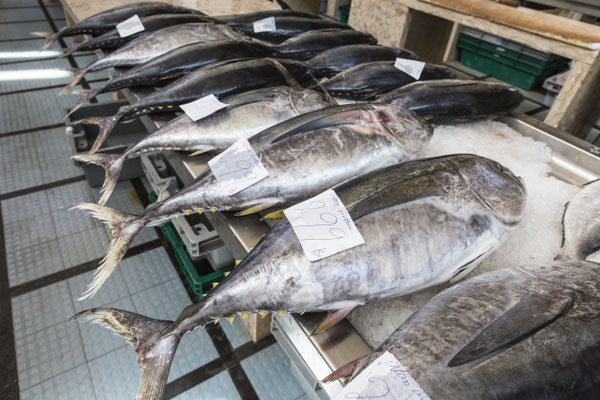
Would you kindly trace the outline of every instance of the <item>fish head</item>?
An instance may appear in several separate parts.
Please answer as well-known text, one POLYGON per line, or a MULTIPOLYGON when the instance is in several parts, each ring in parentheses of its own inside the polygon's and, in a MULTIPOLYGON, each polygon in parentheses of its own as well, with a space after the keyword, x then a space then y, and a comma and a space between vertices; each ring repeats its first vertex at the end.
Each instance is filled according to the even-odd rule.
POLYGON ((471 155, 461 155, 454 160, 460 174, 479 200, 490 210, 493 215, 505 225, 509 226, 518 225, 524 214, 526 199, 526 189, 521 179, 516 176, 507 168, 495 161, 482 157, 471 155))
POLYGON ((412 159, 418 157, 424 150, 433 134, 433 128, 427 121, 411 111, 391 104, 372 104, 372 111, 386 135, 394 145, 398 146, 402 151, 403 158, 412 159))

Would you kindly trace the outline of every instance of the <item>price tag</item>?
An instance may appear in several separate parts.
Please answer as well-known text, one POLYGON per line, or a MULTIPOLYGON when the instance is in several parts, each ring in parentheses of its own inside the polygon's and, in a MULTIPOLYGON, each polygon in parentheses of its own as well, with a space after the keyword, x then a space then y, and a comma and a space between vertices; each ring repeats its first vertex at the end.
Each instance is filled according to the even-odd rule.
POLYGON ((253 23, 254 33, 275 31, 276 30, 275 19, 274 17, 269 17, 264 19, 256 21, 253 23))
POLYGON ((430 400, 428 396, 394 355, 386 351, 383 355, 378 358, 347 385, 336 396, 333 400, 362 399, 401 400, 430 400))
POLYGON ((413 77, 414 79, 419 80, 422 72, 425 66, 424 62, 406 59, 401 58, 397 58, 394 65, 395 67, 413 77))
POLYGON ((364 239, 358 231, 348 212, 334 190, 330 189, 310 199, 286 209, 284 213, 290 222, 301 244, 307 258, 311 261, 316 261, 364 243, 364 239))
POLYGON ((122 37, 126 37, 145 30, 145 29, 138 15, 134 15, 134 16, 118 24, 117 24, 116 28, 121 38, 122 37))
POLYGON ((246 139, 240 139, 227 149, 220 154, 208 161, 209 166, 219 183, 220 188, 228 195, 232 195, 246 188, 263 179, 269 175, 256 154, 246 139))
POLYGON ((180 105, 180 107, 185 113, 188 117, 194 121, 204 118, 214 113, 219 110, 228 106, 228 104, 222 103, 212 94, 189 103, 180 105))

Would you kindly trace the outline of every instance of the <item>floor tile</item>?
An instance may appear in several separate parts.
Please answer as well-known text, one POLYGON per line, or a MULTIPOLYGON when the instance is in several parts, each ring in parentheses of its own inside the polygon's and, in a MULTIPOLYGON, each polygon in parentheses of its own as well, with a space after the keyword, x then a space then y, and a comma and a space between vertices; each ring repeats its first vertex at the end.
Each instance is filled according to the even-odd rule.
POLYGON ((176 400, 232 400, 241 399, 241 398, 228 372, 224 371, 208 380, 194 387, 175 397, 176 400))
POLYGON ((58 239, 59 244, 64 263, 66 267, 72 267, 87 262, 104 257, 109 246, 110 240, 109 235, 104 227, 99 227, 67 236, 58 239))
MULTIPOLYGON (((124 181, 117 184, 106 205, 124 212, 134 214, 140 214, 144 211, 144 207, 130 181, 124 181)), ((91 188, 96 203, 100 197, 100 188, 91 188)))
POLYGON ((261 400, 292 400, 302 395, 303 391, 291 373, 289 367, 290 360, 278 344, 274 344, 266 349, 242 361, 241 364, 249 379, 258 395, 261 400))
POLYGON ((49 379, 22 392, 20 398, 22 400, 96 400, 93 388, 87 365, 81 365, 49 379))
POLYGON ((157 285, 171 280, 178 277, 173 265, 164 248, 159 248, 125 259, 120 263, 119 268, 124 275, 127 286, 132 294, 137 293, 157 285))
POLYGON ((17 363, 20 389, 23 390, 64 372, 74 367, 85 363, 85 358, 77 324, 70 322, 62 322, 32 334, 19 338, 15 340, 16 345, 17 363))
MULTIPOLYGON (((83 320, 78 320, 79 328, 81 335, 86 358, 88 362, 121 347, 126 346, 132 351, 130 346, 126 340, 112 332, 111 330, 98 324, 83 320)), ((115 308, 135 312, 136 310, 130 296, 108 304, 103 304, 102 307, 107 308, 115 308)))
POLYGON ((45 21, 41 21, 39 22, 33 22, 25 24, 0 24, 0 38, 3 38, 3 40, 24 39, 29 38, 35 38, 29 33, 34 31, 41 32, 50 32, 51 30, 49 24, 45 21))
POLYGON ((65 127, 44 131, 40 131, 33 134, 36 146, 42 174, 43 182, 48 183, 82 175, 83 173, 82 169, 76 166, 70 158, 71 152, 67 138, 65 127))
POLYGON ((52 218, 49 214, 33 217, 5 224, 5 243, 7 251, 14 251, 36 245, 56 239, 56 234, 52 218))
POLYGON ((97 228, 102 228, 103 224, 96 219, 88 215, 83 215, 84 212, 77 210, 63 210, 59 211, 53 212, 51 214, 53 220, 57 235, 59 238, 68 236, 77 233, 97 228))
POLYGON ((130 294, 120 269, 116 269, 95 296, 91 298, 83 300, 78 300, 86 290, 88 286, 93 280, 93 271, 78 275, 68 280, 70 290, 73 302, 76 312, 91 308, 101 307, 125 297, 129 297, 130 294))
MULTIPOLYGON (((48 199, 51 211, 70 210, 73 206, 87 202, 94 202, 94 200, 91 189, 86 181, 81 181, 47 190, 48 199)), ((86 211, 78 210, 71 210, 72 214, 88 218, 86 211)))
POLYGON ((12 22, 16 22, 20 21, 24 22, 26 21, 45 20, 45 16, 41 9, 42 8, 21 8, 7 9, 3 10, 0 14, 0 23, 12 22))
POLYGON ((64 269, 62 257, 57 240, 53 240, 21 249, 12 250, 8 249, 6 255, 10 287, 16 286, 60 271, 64 269))
MULTIPOLYGON (((0 139, 0 193, 7 193, 39 185, 43 182, 40 166, 35 147, 35 142, 32 134, 23 134, 1 138, 0 139)), ((10 115, 0 120, 0 130, 4 120, 10 120, 15 118, 10 115)), ((3 112, 3 116, 7 116, 7 112, 3 112)))
POLYGON ((8 42, 13 44, 16 48, 20 48, 19 52, 13 51, 0 43, 0 54, 4 54, 0 60, 0 63, 12 61, 34 60, 27 62, 23 62, 0 65, 0 76, 6 76, 13 79, 6 79, 0 80, 0 94, 20 90, 32 90, 57 85, 64 85, 70 82, 72 75, 62 71, 56 71, 60 68, 70 68, 71 66, 67 59, 54 60, 59 53, 58 50, 59 45, 53 47, 42 52, 38 52, 44 41, 42 40, 26 40, 28 41, 8 42), (28 79, 14 79, 15 74, 28 79))
POLYGON ((95 359, 88 363, 94 390, 98 400, 135 399, 141 379, 141 375, 136 355, 131 346, 127 345, 95 359))
POLYGON ((19 7, 32 6, 38 6, 38 4, 37 0, 0 0, 0 7, 5 8, 19 7))
POLYGON ((50 210, 48 199, 45 191, 40 191, 34 193, 5 200, 2 201, 2 218, 3 222, 13 222, 37 216, 48 214, 50 210))
POLYGON ((17 339, 65 321, 71 318, 75 312, 68 285, 66 281, 62 281, 55 284, 50 285, 16 297, 11 299, 14 334, 17 339))
POLYGON ((250 341, 251 339, 248 333, 239 318, 237 318, 231 323, 227 320, 223 319, 219 322, 222 328, 234 349, 250 341))

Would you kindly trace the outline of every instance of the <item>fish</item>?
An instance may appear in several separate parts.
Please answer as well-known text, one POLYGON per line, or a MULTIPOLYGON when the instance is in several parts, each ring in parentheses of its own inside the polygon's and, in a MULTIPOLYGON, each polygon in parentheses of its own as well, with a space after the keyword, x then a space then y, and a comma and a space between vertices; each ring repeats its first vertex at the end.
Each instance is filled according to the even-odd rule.
POLYGON ((294 88, 287 86, 269 88, 262 88, 227 97, 222 101, 229 106, 214 114, 195 122, 184 114, 170 121, 121 154, 100 153, 75 155, 70 158, 77 161, 99 165, 105 169, 106 175, 98 204, 105 204, 115 187, 124 164, 128 160, 150 152, 167 150, 186 151, 194 152, 193 155, 209 151, 221 151, 226 149, 239 139, 252 136, 278 123, 308 112, 327 107, 328 103, 321 93, 307 89, 294 88))
POLYGON ((69 69, 74 75, 73 79, 65 88, 62 93, 76 85, 86 73, 113 67, 135 66, 150 60, 176 48, 192 43, 203 42, 215 40, 244 40, 245 37, 226 25, 210 23, 187 23, 168 27, 131 41, 105 57, 95 61, 83 68, 69 69))
POLYGON ((318 15, 296 10, 286 9, 282 10, 266 10, 248 13, 231 15, 219 16, 219 20, 224 23, 243 24, 252 23, 259 20, 271 17, 299 17, 304 18, 321 19, 318 15))
POLYGON ((152 113, 171 112, 178 110, 179 106, 211 94, 219 98, 249 90, 258 88, 303 82, 311 78, 311 70, 304 64, 296 61, 279 59, 263 58, 264 59, 239 61, 235 60, 218 65, 214 63, 197 70, 177 80, 169 85, 130 105, 121 107, 115 116, 101 117, 92 117, 73 122, 75 124, 95 124, 100 126, 100 132, 90 151, 91 154, 95 153, 105 140, 118 122, 129 120, 152 113))
POLYGON ((402 295, 451 279, 469 269, 491 251, 522 218, 526 192, 518 178, 496 162, 473 155, 453 155, 437 158, 412 161, 370 173, 343 183, 334 188, 364 239, 364 244, 314 262, 309 262, 288 220, 284 218, 272 228, 231 273, 199 302, 185 308, 175 321, 160 321, 131 312, 108 308, 97 308, 83 311, 72 317, 101 324, 127 340, 137 353, 142 375, 138 398, 161 399, 173 356, 180 340, 185 333, 222 318, 256 312, 332 311, 334 316, 326 319, 323 329, 334 324, 357 305, 402 295))
POLYGON ((492 271, 470 278, 443 291, 420 308, 372 354, 348 364, 323 380, 327 382, 345 375, 356 376, 386 351, 391 353, 431 399, 590 399, 596 397, 600 383, 600 302, 600 265, 592 262, 571 260, 567 261, 555 261, 545 265, 529 265, 492 271))
POLYGON ((377 39, 368 33, 345 29, 321 29, 308 31, 297 35, 276 46, 282 57, 300 60, 306 60, 326 50, 342 46, 361 43, 362 44, 377 44, 377 39))
MULTIPOLYGON (((330 78, 322 79, 321 84, 331 95, 354 100, 366 100, 388 92, 416 81, 412 76, 396 68, 393 61, 376 61, 355 66, 339 73, 330 78)), ((451 79, 455 78, 455 74, 448 67, 427 63, 423 69, 419 80, 451 79)))
POLYGON ((517 108, 525 98, 517 88, 507 84, 481 81, 443 79, 441 80, 418 81, 394 90, 378 98, 380 102, 394 104, 411 110, 424 117, 431 123, 436 125, 466 123, 492 118, 508 113, 517 108))
POLYGON ((68 56, 76 52, 87 51, 91 51, 101 49, 116 49, 133 40, 153 32, 170 26, 187 23, 199 23, 216 22, 213 18, 197 14, 159 14, 140 18, 141 22, 144 27, 144 30, 125 37, 121 37, 117 29, 113 29, 101 35, 89 39, 74 48, 66 49, 60 58, 68 56))
POLYGON ((269 174, 268 177, 233 195, 229 196, 221 189, 209 168, 194 181, 166 200, 156 204, 139 216, 124 213, 99 204, 85 203, 75 207, 90 212, 92 216, 110 225, 113 237, 109 250, 96 272, 94 279, 82 298, 93 296, 118 265, 130 243, 143 227, 160 225, 177 216, 212 211, 237 211, 239 215, 245 215, 273 208, 281 209, 287 205, 315 195, 341 181, 419 156, 432 135, 431 126, 419 117, 406 110, 390 105, 351 104, 314 111, 318 118, 303 115, 284 122, 247 139, 269 174), (305 123, 296 124, 296 118, 305 123))
POLYGON ((84 99, 69 112, 68 116, 99 94, 136 86, 153 86, 179 78, 199 68, 214 62, 223 60, 251 58, 276 57, 280 55, 275 48, 258 43, 235 40, 215 40, 206 42, 194 43, 176 48, 137 66, 110 80, 105 84, 95 89, 87 90, 80 90, 71 93, 87 95, 84 99))
POLYGON ((399 58, 418 60, 417 55, 409 50, 384 46, 376 46, 372 44, 350 44, 331 48, 316 55, 307 62, 310 66, 318 72, 320 76, 330 77, 345 70, 361 64, 378 61, 393 61, 399 58))
POLYGON ((233 21, 227 24, 240 32, 252 37, 261 40, 277 44, 281 43, 290 38, 299 34, 312 30, 332 28, 338 29, 349 30, 353 29, 349 25, 333 20, 318 18, 310 18, 290 16, 274 16, 276 29, 272 31, 262 32, 254 32, 253 21, 241 23, 233 21))
POLYGON ((41 50, 42 51, 48 48, 54 42, 64 37, 84 34, 97 36, 107 32, 115 28, 118 24, 135 15, 142 17, 158 14, 177 14, 181 13, 188 14, 206 15, 199 11, 171 4, 160 2, 139 2, 112 8, 93 15, 75 24, 63 28, 56 33, 31 32, 32 35, 46 38, 46 41, 41 50))

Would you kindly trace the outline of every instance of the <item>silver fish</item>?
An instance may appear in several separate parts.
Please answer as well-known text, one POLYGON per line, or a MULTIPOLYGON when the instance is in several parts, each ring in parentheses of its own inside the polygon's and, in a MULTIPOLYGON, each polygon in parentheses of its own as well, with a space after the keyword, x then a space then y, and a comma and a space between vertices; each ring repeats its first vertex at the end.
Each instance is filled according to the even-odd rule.
POLYGON ((128 43, 106 56, 81 69, 73 69, 74 77, 61 93, 64 93, 78 83, 86 73, 117 66, 134 66, 148 61, 176 48, 192 43, 215 40, 242 40, 247 39, 244 35, 224 24, 204 23, 189 23, 168 27, 139 38, 128 43))
POLYGON ((389 105, 350 104, 317 111, 294 118, 252 137, 249 141, 260 160, 269 173, 268 177, 229 197, 220 187, 209 169, 177 193, 138 216, 124 213, 107 207, 89 203, 81 204, 76 208, 89 210, 92 215, 111 226, 113 238, 109 251, 99 267, 93 281, 82 298, 87 298, 96 293, 118 264, 133 239, 143 227, 157 225, 177 216, 206 211, 239 211, 240 216, 275 207, 279 209, 319 193, 345 180, 419 156, 432 135, 431 125, 407 110, 389 105), (297 119, 306 123, 296 124, 297 119), (311 118, 311 114, 317 114, 317 118, 311 118))
POLYGON ((503 238, 521 219, 525 200, 525 190, 519 180, 507 170, 494 161, 473 155, 455 155, 405 163, 372 173, 339 185, 335 189, 365 240, 364 244, 315 262, 308 261, 289 222, 285 218, 266 235, 233 272, 200 302, 186 307, 176 321, 159 321, 126 311, 111 309, 93 309, 77 314, 75 318, 84 317, 108 327, 129 341, 137 352, 142 374, 142 382, 138 398, 161 399, 171 361, 181 337, 186 333, 219 318, 249 312, 269 312, 336 311, 321 324, 321 329, 334 324, 357 305, 410 293, 462 275, 493 250, 503 238))

